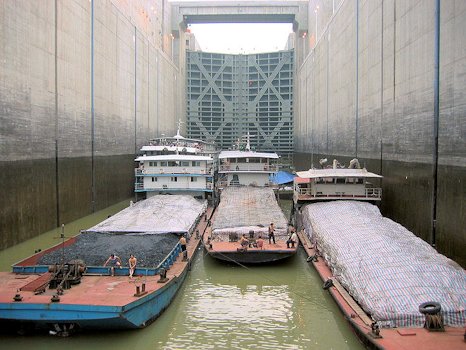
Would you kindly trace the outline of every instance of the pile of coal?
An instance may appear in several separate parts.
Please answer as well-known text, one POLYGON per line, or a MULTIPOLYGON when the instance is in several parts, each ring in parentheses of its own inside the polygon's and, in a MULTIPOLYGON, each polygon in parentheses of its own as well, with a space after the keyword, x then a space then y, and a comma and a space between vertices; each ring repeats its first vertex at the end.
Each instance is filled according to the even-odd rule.
POLYGON ((128 266, 128 260, 131 253, 138 259, 138 267, 156 267, 170 252, 178 242, 179 238, 176 234, 169 233, 165 234, 139 235, 96 233, 81 233, 76 239, 75 243, 62 249, 58 249, 45 255, 40 259, 39 264, 44 265, 60 264, 62 261, 67 262, 74 259, 81 259, 89 266, 102 266, 110 255, 114 254, 120 257, 122 261, 122 266, 128 266))

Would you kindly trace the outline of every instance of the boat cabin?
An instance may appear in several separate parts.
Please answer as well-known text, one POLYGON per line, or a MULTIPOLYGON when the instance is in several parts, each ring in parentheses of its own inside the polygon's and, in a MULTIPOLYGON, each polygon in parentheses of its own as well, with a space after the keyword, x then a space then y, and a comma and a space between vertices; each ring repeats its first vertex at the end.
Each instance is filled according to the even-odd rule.
POLYGON ((329 169, 310 169, 306 171, 297 172, 297 177, 295 177, 293 185, 293 195, 294 203, 303 202, 312 202, 330 200, 339 200, 344 199, 370 201, 381 201, 382 189, 374 187, 372 183, 367 180, 381 178, 382 176, 369 172, 365 169, 355 169, 331 168, 329 169))
POLYGON ((206 199, 213 192, 214 184, 214 161, 212 157, 195 155, 168 154, 151 156, 143 155, 134 160, 140 164, 135 170, 136 181, 135 188, 135 193, 145 193, 147 198, 153 195, 160 194, 189 194, 206 199))
POLYGON ((248 151, 222 151, 219 155, 219 188, 223 188, 229 186, 256 186, 260 187, 273 186, 269 176, 279 171, 277 162, 279 157, 276 153, 272 153, 248 151))

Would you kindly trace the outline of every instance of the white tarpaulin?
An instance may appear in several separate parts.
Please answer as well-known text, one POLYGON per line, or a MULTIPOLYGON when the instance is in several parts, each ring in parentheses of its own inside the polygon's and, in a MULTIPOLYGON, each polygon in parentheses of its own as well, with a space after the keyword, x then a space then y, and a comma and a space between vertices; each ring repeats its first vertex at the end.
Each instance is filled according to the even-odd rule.
POLYGON ((437 302, 441 304, 443 320, 446 325, 465 327, 466 321, 466 273, 458 264, 437 252, 427 243, 397 223, 382 216, 378 208, 368 203, 352 201, 336 201, 325 203, 317 203, 308 205, 302 209, 304 227, 312 242, 317 244, 318 249, 331 268, 334 275, 366 312, 383 327, 423 327, 425 316, 419 312, 419 305, 425 302, 437 302))
POLYGON ((154 234, 174 232, 179 233, 183 233, 190 232, 194 226, 198 218, 207 209, 207 201, 203 200, 198 200, 188 195, 157 195, 145 200, 137 202, 93 227, 87 230, 87 232, 124 233, 135 233, 154 234))
POLYGON ((220 202, 215 214, 213 221, 213 231, 215 235, 233 233, 246 234, 251 230, 257 233, 263 233, 267 238, 268 227, 273 221, 275 228, 275 237, 286 236, 287 232, 287 221, 277 202, 273 190, 269 188, 249 187, 227 187, 222 192, 220 202))

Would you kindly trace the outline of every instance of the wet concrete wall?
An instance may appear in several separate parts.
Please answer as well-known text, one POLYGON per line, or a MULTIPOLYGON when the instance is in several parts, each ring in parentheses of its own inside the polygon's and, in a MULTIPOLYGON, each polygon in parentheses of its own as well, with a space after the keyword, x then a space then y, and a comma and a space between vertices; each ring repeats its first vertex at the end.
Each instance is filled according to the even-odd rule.
POLYGON ((323 157, 347 160, 356 157, 372 171, 383 174, 383 202, 381 207, 383 214, 398 222, 437 247, 439 251, 466 266, 465 202, 466 154, 466 5, 464 1, 348 0, 342 2, 333 17, 329 14, 327 26, 318 37, 317 44, 307 57, 305 63, 298 69, 295 131, 296 169, 306 169, 323 157))
POLYGON ((183 107, 184 75, 173 63, 169 1, 77 0, 60 0, 28 1, 5 0, 0 2, 0 192, 0 250, 55 227, 133 196, 133 172, 135 152, 150 138, 162 134, 175 134, 177 122, 183 107))

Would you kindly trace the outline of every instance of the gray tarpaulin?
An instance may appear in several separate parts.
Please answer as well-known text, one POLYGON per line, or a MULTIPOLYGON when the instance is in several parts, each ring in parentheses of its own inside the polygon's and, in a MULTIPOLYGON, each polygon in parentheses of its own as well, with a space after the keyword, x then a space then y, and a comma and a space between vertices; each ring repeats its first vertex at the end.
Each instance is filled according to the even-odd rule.
POLYGON ((213 219, 213 233, 217 235, 221 233, 225 234, 230 233, 246 234, 251 230, 262 233, 266 237, 270 223, 274 223, 276 237, 285 236, 287 231, 287 221, 277 202, 273 190, 269 188, 249 187, 228 187, 223 190, 221 194, 220 202, 213 219))
POLYGON ((441 304, 443 318, 446 325, 465 327, 466 319, 466 273, 458 264, 439 253, 427 243, 397 223, 382 216, 378 208, 372 204, 353 201, 334 201, 334 202, 310 204, 302 209, 304 227, 312 242, 317 244, 318 249, 331 268, 334 275, 368 314, 382 326, 389 327, 423 327, 425 316, 419 312, 419 304, 434 301, 441 304))
POLYGON ((86 231, 87 232, 124 233, 134 233, 155 234, 173 232, 182 233, 189 232, 195 224, 197 219, 207 208, 207 201, 203 200, 198 200, 188 195, 157 195, 145 200, 137 202, 86 231))

